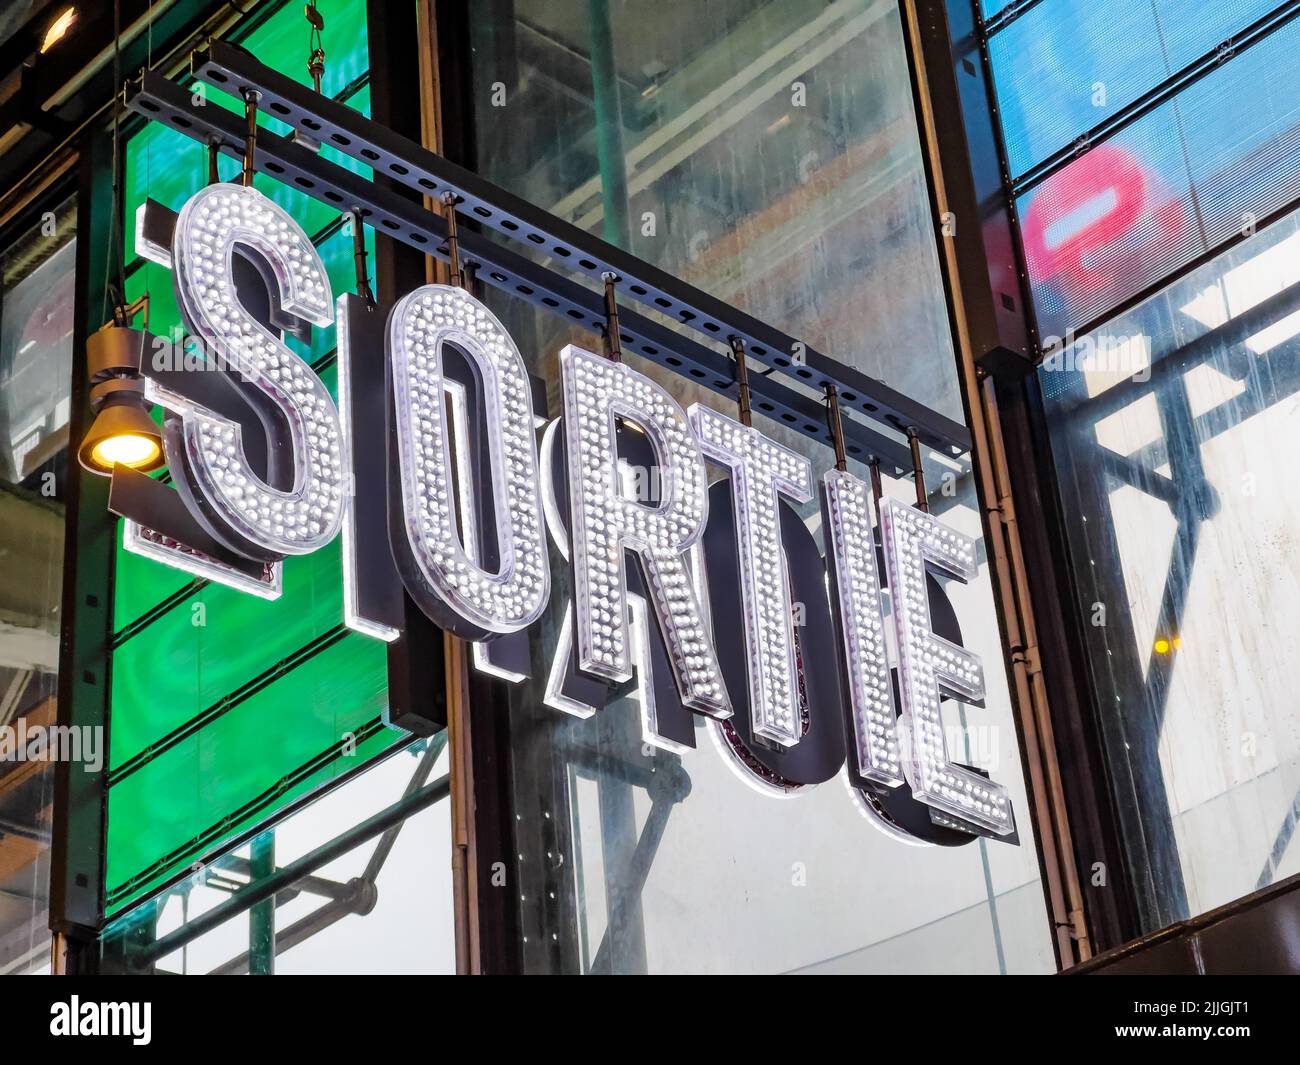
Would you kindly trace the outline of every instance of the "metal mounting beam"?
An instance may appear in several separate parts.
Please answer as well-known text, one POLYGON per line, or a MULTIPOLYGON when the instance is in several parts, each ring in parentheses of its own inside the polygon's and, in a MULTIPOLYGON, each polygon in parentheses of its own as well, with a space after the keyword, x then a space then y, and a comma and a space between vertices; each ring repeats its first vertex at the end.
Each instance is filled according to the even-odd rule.
MULTIPOLYGON (((426 253, 446 260, 446 221, 420 204, 327 160, 292 140, 261 130, 257 136, 254 167, 342 212, 357 209, 367 224, 426 253)), ((603 296, 479 234, 463 229, 458 233, 462 260, 479 263, 479 280, 572 320, 576 324, 598 332, 606 320, 603 296)), ((216 143, 228 155, 242 159, 244 132, 242 117, 210 103, 196 103, 192 93, 154 73, 146 72, 127 100, 131 110, 205 143, 216 143)), ((624 347, 735 400, 738 394, 731 358, 630 309, 620 311, 620 334, 624 347)), ((823 444, 832 442, 820 398, 806 395, 770 377, 750 376, 756 410, 823 444)), ((845 421, 849 453, 860 460, 879 459, 884 470, 900 477, 911 472, 911 460, 907 445, 881 434, 863 422, 845 421)))
POLYGON ((598 283, 608 271, 621 277, 619 291, 722 344, 734 335, 743 339, 749 356, 823 393, 827 383, 836 384, 843 406, 901 432, 914 427, 924 444, 951 456, 968 452, 971 440, 965 427, 854 368, 841 363, 800 341, 532 204, 386 128, 344 104, 315 93, 228 42, 214 41, 193 56, 193 72, 198 79, 237 95, 246 89, 260 92, 259 107, 304 134, 427 196, 453 192, 460 199, 457 210, 481 225, 562 261, 565 267, 598 283))
POLYGON ((449 778, 444 776, 424 786, 350 828, 333 839, 260 880, 247 885, 226 900, 170 933, 158 939, 131 959, 132 966, 138 969, 146 968, 162 957, 197 939, 232 917, 247 910, 256 903, 273 898, 276 894, 352 850, 447 796, 449 792, 449 778))

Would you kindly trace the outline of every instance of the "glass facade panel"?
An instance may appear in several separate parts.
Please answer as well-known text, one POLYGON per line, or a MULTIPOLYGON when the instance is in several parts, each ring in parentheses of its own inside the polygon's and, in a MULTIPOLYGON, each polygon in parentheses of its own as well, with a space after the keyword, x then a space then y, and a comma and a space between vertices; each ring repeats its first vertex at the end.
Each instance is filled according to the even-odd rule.
POLYGON ((1055 158, 1046 170, 1015 186, 1022 238, 1041 334, 1057 336, 1095 324, 1107 311, 1148 291, 1210 250, 1253 229, 1300 195, 1297 146, 1300 135, 1300 106, 1289 89, 1300 76, 1300 23, 1274 3, 1192 4, 1174 0, 1140 4, 1107 3, 1076 5, 1044 1, 989 38, 989 55, 999 99, 999 118, 1013 178, 1074 145, 1075 156, 1055 158), (1178 90, 1102 140, 1087 141, 1083 135, 1167 82, 1178 90), (1233 35, 1264 22, 1272 29, 1260 38, 1240 42, 1233 35), (1183 78, 1190 65, 1208 55, 1195 77, 1183 78))
POLYGON ((1300 806, 1300 737, 1295 709, 1300 562, 1293 534, 1300 514, 1290 442, 1300 377, 1300 218, 1291 214, 1045 362, 1039 373, 1067 523, 1088 649, 1131 867, 1138 880, 1147 931, 1228 902, 1300 871, 1300 849, 1292 840, 1300 806))
POLYGON ((998 14, 1011 5, 1012 0, 979 0, 979 10, 987 20, 998 14))
MULTIPOLYGON (((618 103, 600 70, 603 44, 584 7, 525 1, 508 27, 486 8, 472 11, 479 170, 510 189, 957 418, 961 411, 896 5, 887 3, 734 2, 674 7, 673 18, 657 22, 632 3, 608 5, 618 103)), ((672 754, 643 743, 638 694, 621 695, 590 719, 574 719, 542 703, 568 586, 565 566, 555 555, 553 608, 532 643, 532 681, 500 690, 508 694, 519 913, 526 970, 599 972, 843 970, 1017 972, 1050 970, 1052 954, 985 566, 974 584, 945 583, 968 645, 984 657, 989 691, 986 709, 945 704, 961 755, 1009 787, 1022 832, 1020 847, 980 840, 959 848, 909 846, 881 833, 855 804, 841 776, 778 799, 738 766, 720 726, 697 717, 691 749, 672 754)), ((600 340, 516 302, 489 296, 558 410, 557 350, 568 341, 598 352, 600 340)), ((967 465, 927 456, 934 510, 955 526, 978 537, 978 512, 967 465)), ((624 359, 660 381, 680 400, 727 409, 717 395, 625 353, 624 359)), ((829 450, 759 417, 762 431, 810 457, 816 476, 833 464, 829 450)), ((734 622, 716 617, 720 641, 740 639, 734 622)), ((799 511, 814 536, 821 525, 815 502, 799 511)), ((888 493, 910 499, 911 485, 886 481, 888 493)))
POLYGON ((67 200, 40 214, 9 239, 0 253, 0 974, 36 971, 48 963, 48 870, 53 794, 54 763, 27 741, 55 723, 63 566, 76 240, 75 200, 67 200))
POLYGON ((1233 36, 1281 6, 1274 0, 1247 0, 1209 4, 1194 0, 1144 0, 1138 3, 1110 0, 1076 3, 1065 0, 1042 0, 989 37, 988 55, 993 68, 1009 165, 1016 178, 1117 114, 1167 78, 1210 53, 1230 55, 1233 36))
MULTIPOLYGON (((413 813, 394 827, 339 854, 277 893, 274 902, 258 903, 162 954, 150 963, 153 973, 241 975, 248 973, 382 975, 449 974, 455 970, 449 855, 451 848, 449 803, 444 800, 413 813)), ((108 965, 124 962, 130 968, 137 950, 169 935, 184 935, 185 927, 275 870, 314 855, 345 830, 401 801, 404 795, 447 774, 444 733, 429 740, 410 741, 269 829, 193 872, 191 876, 112 923, 104 935, 108 965)))
POLYGON ((1170 73, 1159 36, 1157 16, 1152 3, 1115 0, 1074 3, 1043 0, 990 38, 987 51, 994 73, 1009 167, 1017 177, 1117 112, 1170 73))
POLYGON ((515 4, 516 22, 503 38, 498 16, 483 11, 474 24, 479 158, 485 175, 557 215, 606 238, 719 298, 781 326, 786 332, 954 418, 962 416, 898 16, 892 4, 862 0, 810 5, 802 0, 674 6, 671 19, 638 19, 630 3, 610 3, 621 122, 618 129, 597 126, 593 102, 591 22, 585 7, 533 1, 515 4), (612 190, 626 181, 625 200, 612 190))

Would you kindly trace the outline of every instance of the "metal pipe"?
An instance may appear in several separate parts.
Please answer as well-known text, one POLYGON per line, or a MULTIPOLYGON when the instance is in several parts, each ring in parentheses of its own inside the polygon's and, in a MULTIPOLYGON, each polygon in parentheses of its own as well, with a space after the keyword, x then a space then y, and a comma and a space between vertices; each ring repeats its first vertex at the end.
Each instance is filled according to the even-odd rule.
POLYGON ((744 341, 740 336, 734 334, 728 339, 735 360, 738 389, 739 417, 742 424, 746 426, 752 426, 751 394, 744 341))
POLYGON ((460 198, 451 192, 445 192, 440 197, 447 226, 447 241, 449 261, 450 284, 455 287, 463 287, 463 275, 461 267, 458 234, 458 222, 455 207, 460 198))
POLYGON ((621 345, 620 328, 615 287, 619 279, 617 275, 611 272, 601 274, 604 285, 605 327, 604 339, 605 343, 605 356, 613 362, 621 362, 621 345))
POLYGON ((161 957, 174 952, 259 902, 272 897, 305 876, 315 872, 332 861, 447 796, 449 792, 449 778, 444 776, 359 823, 329 842, 277 871, 264 880, 250 884, 221 904, 199 916, 184 926, 159 939, 131 959, 132 968, 147 968, 161 957))
MULTIPOLYGON (((273 895, 252 905, 249 911, 249 975, 274 975, 276 947, 275 924, 275 900, 273 895)), ((255 883, 273 875, 275 869, 275 847, 274 828, 252 839, 250 853, 250 875, 255 883)))
MULTIPOLYGON (((306 876, 299 879, 291 888, 277 894, 277 905, 281 905, 305 893, 328 899, 337 899, 346 895, 352 890, 349 885, 317 876, 306 876)), ((221 858, 213 867, 216 872, 227 871, 236 875, 252 876, 250 860, 234 855, 228 855, 221 858)), ((248 883, 236 883, 236 889, 245 887, 248 883)))
POLYGON ((830 427, 835 458, 835 469, 842 472, 847 470, 847 455, 844 441, 842 419, 839 406, 838 391, 834 383, 826 382, 825 389, 828 420, 830 427))
POLYGON ((360 210, 353 210, 350 214, 353 243, 354 264, 357 294, 373 309, 375 299, 369 282, 363 218, 360 210))
MULTIPOLYGON (((277 956, 284 953, 346 917, 358 912, 354 904, 347 899, 338 899, 323 904, 276 935, 275 952, 277 956)), ((243 975, 250 973, 250 957, 248 952, 243 952, 211 970, 208 975, 243 975)))
POLYGON ((246 126, 243 163, 242 182, 245 187, 253 186, 257 127, 256 123, 257 111, 257 104, 261 94, 251 89, 244 92, 246 126))
MULTIPOLYGON (((648 876, 666 831, 667 821, 674 804, 670 802, 653 802, 621 878, 620 890, 613 894, 609 916, 604 933, 591 962, 590 972, 608 974, 614 972, 615 937, 633 918, 633 912, 638 910, 648 876)), ((639 915, 634 919, 641 920, 639 915)))
POLYGON ((906 434, 909 444, 911 454, 916 501, 915 505, 918 510, 925 512, 929 510, 920 445, 919 435, 915 427, 909 427, 906 434))
MULTIPOLYGON (((416 767, 404 792, 404 798, 412 794, 425 784, 437 760, 447 743, 447 732, 443 730, 427 740, 427 746, 416 767)), ((361 876, 361 880, 374 884, 398 837, 402 826, 398 824, 385 831, 373 851, 361 876)), ((338 885, 342 888, 349 888, 345 885, 338 885)))

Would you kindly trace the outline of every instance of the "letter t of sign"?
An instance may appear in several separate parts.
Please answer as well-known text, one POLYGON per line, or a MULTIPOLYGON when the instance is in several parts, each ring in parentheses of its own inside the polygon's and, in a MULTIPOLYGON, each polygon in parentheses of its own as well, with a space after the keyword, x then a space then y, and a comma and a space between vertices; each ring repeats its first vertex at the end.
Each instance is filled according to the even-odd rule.
POLYGON ((730 469, 735 518, 736 546, 744 619, 752 729, 755 734, 789 749, 799 742, 802 734, 790 582, 781 542, 779 493, 801 504, 811 498, 811 469, 807 459, 775 442, 754 427, 744 425, 706 407, 694 405, 689 413, 705 455, 730 469))

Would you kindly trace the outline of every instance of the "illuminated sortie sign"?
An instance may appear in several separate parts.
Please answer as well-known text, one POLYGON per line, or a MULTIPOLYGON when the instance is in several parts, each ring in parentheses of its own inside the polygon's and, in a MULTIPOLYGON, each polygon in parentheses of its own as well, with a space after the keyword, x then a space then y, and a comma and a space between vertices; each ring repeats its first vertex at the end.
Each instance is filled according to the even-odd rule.
POLYGON ((367 308, 353 296, 333 300, 327 273, 311 241, 284 210, 251 188, 213 183, 184 204, 167 247, 140 236, 143 253, 171 268, 185 325, 229 373, 179 375, 144 366, 147 396, 165 408, 164 447, 177 491, 203 545, 127 520, 125 546, 159 561, 268 598, 279 595, 281 559, 315 551, 343 531, 346 624, 386 641, 398 637, 400 621, 373 608, 377 578, 366 558, 379 520, 385 565, 430 619, 474 643, 476 667, 517 683, 529 672, 523 632, 540 619, 553 593, 547 537, 569 565, 568 599, 545 689, 547 704, 582 717, 596 712, 610 689, 637 680, 646 742, 674 751, 694 746, 693 715, 704 715, 728 761, 760 790, 784 795, 842 774, 867 815, 898 837, 953 845, 980 835, 1015 838, 1006 788, 950 758, 940 714, 945 695, 979 705, 985 690, 980 662, 931 611, 946 602, 927 568, 966 582, 976 574, 975 542, 930 515, 886 497, 876 506, 870 486, 848 472, 831 470, 816 485, 809 461, 755 429, 699 404, 685 411, 663 386, 627 365, 570 345, 559 353, 563 416, 545 426, 524 359, 498 319, 465 289, 430 284, 405 296, 363 337, 367 308), (280 334, 295 320, 339 326, 339 404, 280 334), (792 508, 820 492, 828 565, 792 508), (248 309, 248 268, 264 280, 271 309, 260 316, 248 309), (389 417, 357 418, 366 401, 389 417), (893 599, 887 619, 882 604, 882 575, 893 599), (710 488, 707 463, 728 475, 710 488), (241 421, 232 393, 251 411, 241 421))

